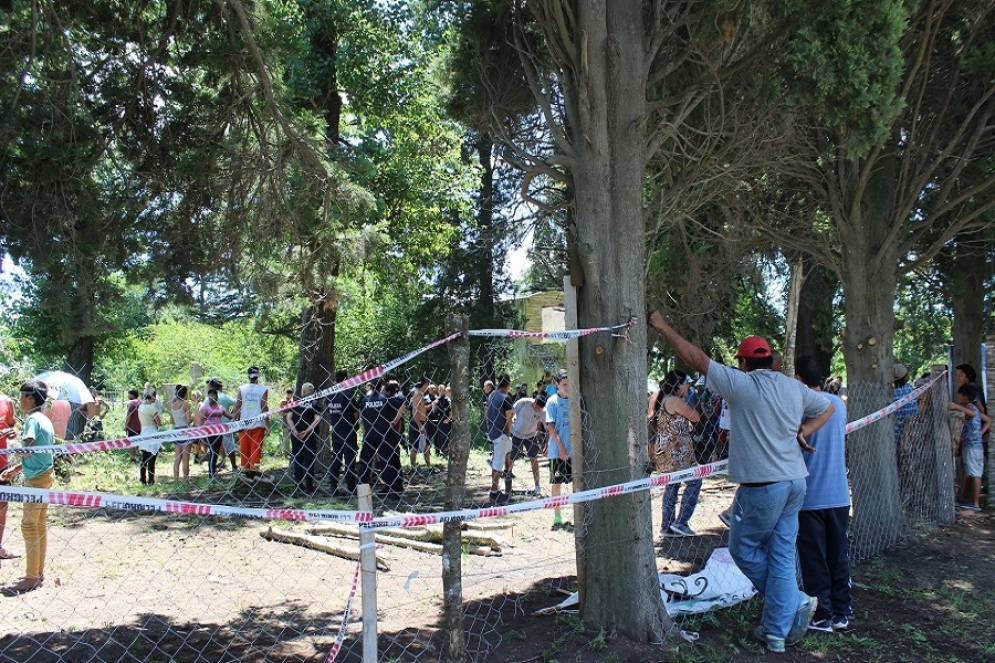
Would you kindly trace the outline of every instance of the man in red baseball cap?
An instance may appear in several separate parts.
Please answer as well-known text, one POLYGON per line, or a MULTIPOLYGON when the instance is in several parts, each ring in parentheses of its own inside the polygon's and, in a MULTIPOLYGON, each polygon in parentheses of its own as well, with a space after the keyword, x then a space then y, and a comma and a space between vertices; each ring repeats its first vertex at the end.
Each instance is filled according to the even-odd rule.
POLYGON ((657 310, 649 318, 650 325, 658 330, 680 358, 696 371, 707 376, 707 384, 728 402, 732 439, 729 449, 728 479, 739 485, 732 508, 729 550, 737 565, 765 598, 761 624, 755 634, 772 651, 778 652, 802 640, 818 602, 799 589, 796 574, 796 544, 799 512, 805 497, 807 472, 800 443, 829 419, 834 409, 827 399, 798 381, 772 370, 773 354, 766 340, 758 336, 744 338, 737 352, 738 370, 712 361, 702 350, 679 335, 657 310))

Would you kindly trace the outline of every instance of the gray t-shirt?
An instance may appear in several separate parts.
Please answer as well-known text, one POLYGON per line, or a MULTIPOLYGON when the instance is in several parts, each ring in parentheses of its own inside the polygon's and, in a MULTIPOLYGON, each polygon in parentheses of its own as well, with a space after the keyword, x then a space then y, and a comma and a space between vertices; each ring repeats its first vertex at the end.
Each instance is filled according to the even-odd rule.
POLYGON ((531 398, 521 398, 513 405, 514 417, 514 421, 512 431, 512 436, 522 439, 532 439, 536 437, 538 432, 538 425, 545 420, 545 414, 542 408, 537 412, 534 406, 535 400, 531 398))
POLYGON ((819 416, 829 407, 829 401, 821 394, 810 389, 799 381, 770 370, 757 370, 745 372, 712 361, 709 365, 707 376, 709 386, 721 394, 728 402, 730 415, 729 480, 735 483, 757 483, 796 480, 807 476, 807 471, 796 435, 802 420, 819 416))

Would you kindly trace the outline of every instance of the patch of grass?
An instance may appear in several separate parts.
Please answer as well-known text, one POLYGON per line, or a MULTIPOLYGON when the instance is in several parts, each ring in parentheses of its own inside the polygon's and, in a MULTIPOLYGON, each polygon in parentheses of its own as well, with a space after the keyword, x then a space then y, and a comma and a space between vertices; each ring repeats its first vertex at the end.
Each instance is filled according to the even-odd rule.
POLYGON ((559 633, 554 639, 550 646, 540 652, 540 657, 543 663, 557 663, 555 656, 557 652, 568 640, 584 630, 583 622, 579 615, 567 613, 559 613, 556 619, 557 623, 566 626, 566 629, 559 633))
POLYGON ((881 645, 875 638, 868 636, 863 636, 856 634, 842 634, 839 639, 844 642, 847 649, 850 649, 856 647, 867 650, 877 650, 881 645))
POLYGON ((913 624, 903 624, 901 629, 907 636, 911 640, 915 642, 922 643, 928 642, 928 638, 925 633, 913 624))
POLYGON ((589 642, 587 646, 588 647, 596 651, 602 651, 607 648, 609 642, 615 635, 614 631, 607 632, 603 629, 601 629, 596 637, 589 642))
POLYGON ((522 641, 526 639, 525 634, 521 631, 515 630, 511 630, 501 634, 501 639, 502 643, 507 642, 522 641))

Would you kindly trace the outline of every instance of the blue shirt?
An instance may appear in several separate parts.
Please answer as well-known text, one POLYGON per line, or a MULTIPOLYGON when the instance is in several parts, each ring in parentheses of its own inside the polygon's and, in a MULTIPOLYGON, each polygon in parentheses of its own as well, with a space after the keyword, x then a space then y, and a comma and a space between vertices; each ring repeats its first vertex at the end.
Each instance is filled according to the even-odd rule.
POLYGON ((512 402, 508 394, 496 388, 490 395, 488 399, 487 408, 488 435, 490 440, 494 440, 504 435, 510 434, 507 423, 508 419, 507 413, 512 410, 512 402))
MULTIPOLYGON (((568 398, 557 394, 547 400, 545 421, 553 425, 568 454, 566 459, 569 459, 571 452, 569 411, 568 398)), ((547 454, 550 459, 561 459, 559 447, 551 436, 549 436, 547 454)))
MULTIPOLYGON (((896 444, 900 444, 904 425, 906 419, 919 413, 918 404, 917 400, 913 399, 908 403, 900 407, 895 414, 895 440, 896 444)), ((915 389, 910 385, 906 384, 901 386, 894 388, 893 397, 893 401, 897 401, 902 398, 912 393, 915 389)))
POLYGON ((981 433, 982 423, 979 409, 974 403, 968 405, 975 413, 973 417, 969 417, 965 416, 960 439, 963 448, 971 448, 975 447, 980 448, 982 445, 982 437, 981 433))
POLYGON ((822 428, 808 436, 807 441, 818 452, 802 454, 809 473, 806 479, 807 490, 802 510, 810 510, 846 507, 850 505, 845 458, 845 443, 847 416, 846 405, 842 399, 832 394, 822 393, 836 409, 822 428))

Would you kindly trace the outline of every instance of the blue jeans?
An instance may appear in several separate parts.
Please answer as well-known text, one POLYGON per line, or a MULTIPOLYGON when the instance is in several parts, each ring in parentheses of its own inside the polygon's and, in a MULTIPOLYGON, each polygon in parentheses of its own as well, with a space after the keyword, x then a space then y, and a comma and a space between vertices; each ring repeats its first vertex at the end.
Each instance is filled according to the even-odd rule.
POLYGON ((796 560, 796 541, 799 527, 798 515, 806 494, 806 482, 804 478, 791 481, 783 481, 756 487, 740 486, 734 498, 729 550, 738 567, 764 597, 762 625, 766 632, 778 638, 785 638, 791 627, 797 611, 806 597, 798 588, 796 560))
POLYGON ((674 519, 677 499, 680 483, 668 484, 665 489, 663 504, 661 531, 665 533, 671 524, 688 525, 697 505, 702 484, 702 480, 699 479, 683 483, 684 489, 680 512, 676 521, 674 519))

